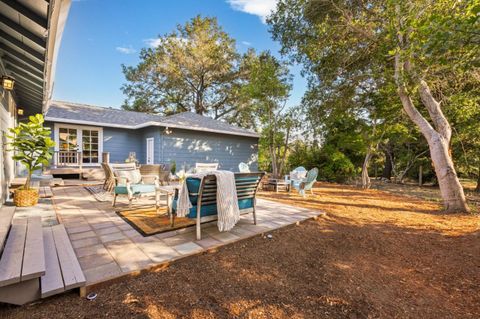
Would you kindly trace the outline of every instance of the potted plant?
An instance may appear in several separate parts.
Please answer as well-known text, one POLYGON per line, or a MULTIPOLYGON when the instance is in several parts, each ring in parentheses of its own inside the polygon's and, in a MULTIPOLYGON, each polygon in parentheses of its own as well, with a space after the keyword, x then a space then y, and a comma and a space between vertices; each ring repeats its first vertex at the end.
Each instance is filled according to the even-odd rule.
POLYGON ((50 138, 50 129, 43 126, 44 118, 40 113, 30 117, 28 123, 20 123, 17 127, 9 129, 11 135, 7 137, 13 141, 9 143, 15 152, 13 159, 22 163, 25 167, 28 173, 25 185, 15 190, 14 195, 14 204, 17 206, 32 206, 38 204, 38 189, 31 189, 31 176, 34 171, 42 168, 42 165, 48 165, 52 155, 51 149, 55 145, 54 141, 50 138))

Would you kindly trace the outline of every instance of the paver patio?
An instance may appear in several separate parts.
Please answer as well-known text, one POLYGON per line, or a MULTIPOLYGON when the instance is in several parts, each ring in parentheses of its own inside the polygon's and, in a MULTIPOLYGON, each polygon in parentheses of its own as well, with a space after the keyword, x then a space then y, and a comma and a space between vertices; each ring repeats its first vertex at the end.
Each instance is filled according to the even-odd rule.
MULTIPOLYGON (((60 222, 64 224, 87 280, 87 286, 95 284, 171 261, 259 234, 323 214, 321 212, 308 210, 261 199, 257 200, 257 225, 253 224, 252 214, 242 215, 241 220, 230 232, 219 232, 215 221, 202 226, 202 240, 195 240, 195 227, 191 227, 146 237, 144 237, 117 215, 109 202, 99 202, 84 188, 80 186, 53 188, 54 195, 53 202, 60 222)), ((139 199, 136 204, 154 204, 152 199, 139 199)), ((126 208, 128 203, 120 201, 118 208, 126 208)))

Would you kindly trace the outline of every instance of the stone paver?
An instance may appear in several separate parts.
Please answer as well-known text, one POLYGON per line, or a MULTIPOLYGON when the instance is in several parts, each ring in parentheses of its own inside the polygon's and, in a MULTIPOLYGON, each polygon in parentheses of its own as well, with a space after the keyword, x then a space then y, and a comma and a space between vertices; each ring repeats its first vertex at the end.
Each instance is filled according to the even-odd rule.
POLYGON ((94 237, 98 235, 93 231, 87 231, 85 232, 80 232, 72 234, 70 234, 69 238, 72 240, 84 239, 85 238, 94 237))
POLYGON ((176 245, 171 248, 175 249, 178 252, 183 255, 190 255, 194 253, 199 252, 203 250, 202 246, 200 246, 192 242, 188 242, 182 244, 176 245))
POLYGON ((81 248, 83 247, 95 245, 99 243, 99 239, 96 237, 90 237, 92 238, 87 238, 76 240, 72 240, 72 244, 73 248, 81 248))
POLYGON ((222 244, 222 242, 215 239, 211 237, 208 237, 204 238, 200 239, 202 240, 196 241, 196 243, 206 249, 217 246, 222 244))
MULTIPOLYGON (((202 224, 202 240, 196 241, 195 227, 191 227, 144 237, 115 213, 109 202, 98 202, 82 187, 69 187, 67 188, 53 188, 55 209, 59 220, 65 225, 76 254, 87 280, 87 285, 108 280, 129 272, 144 269, 159 264, 171 261, 245 238, 268 232, 274 229, 322 214, 317 212, 259 199, 257 203, 257 225, 253 224, 252 214, 242 215, 237 225, 229 232, 219 232, 216 222, 202 224)), ((152 205, 152 200, 147 198, 138 200, 134 205, 152 205)), ((120 202, 118 209, 127 207, 127 203, 120 202)))
POLYGON ((77 257, 82 257, 99 254, 102 254, 109 253, 103 244, 98 244, 96 245, 88 246, 75 249, 74 248, 77 257))
POLYGON ((115 232, 117 233, 113 233, 100 236, 100 240, 104 243, 107 243, 113 241, 125 239, 127 238, 124 234, 120 232, 115 232))
POLYGON ((88 269, 83 269, 84 274, 88 283, 93 283, 105 281, 109 279, 114 278, 119 276, 123 273, 117 263, 113 262, 108 264, 88 269))
POLYGON ((107 252, 108 253, 90 255, 78 258, 78 260, 82 269, 85 270, 93 268, 97 268, 97 267, 111 263, 115 261, 111 255, 107 252))

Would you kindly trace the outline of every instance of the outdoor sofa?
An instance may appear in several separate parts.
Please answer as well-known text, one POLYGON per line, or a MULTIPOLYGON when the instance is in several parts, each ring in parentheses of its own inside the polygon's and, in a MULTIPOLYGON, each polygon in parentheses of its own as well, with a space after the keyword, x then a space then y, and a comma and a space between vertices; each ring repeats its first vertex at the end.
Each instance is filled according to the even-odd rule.
MULTIPOLYGON (((192 207, 186 218, 196 219, 196 234, 197 240, 201 240, 201 223, 212 221, 217 219, 217 213, 216 194, 217 190, 216 183, 216 177, 213 175, 207 175, 202 179, 194 177, 187 177, 186 182, 189 193, 189 197, 192 207)), ((256 224, 256 214, 255 210, 256 202, 256 195, 260 181, 265 173, 263 172, 255 172, 251 173, 235 173, 235 180, 239 206, 241 214, 249 213, 253 213, 254 224, 256 224)), ((173 214, 175 216, 178 198, 178 190, 176 190, 172 206, 173 214)))

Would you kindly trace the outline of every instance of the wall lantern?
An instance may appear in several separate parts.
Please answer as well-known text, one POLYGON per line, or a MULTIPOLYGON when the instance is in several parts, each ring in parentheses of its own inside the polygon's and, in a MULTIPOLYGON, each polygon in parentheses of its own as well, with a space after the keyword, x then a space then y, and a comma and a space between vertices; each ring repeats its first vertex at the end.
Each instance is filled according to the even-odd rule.
POLYGON ((15 81, 12 77, 6 76, 2 76, 1 80, 2 86, 5 90, 9 91, 13 90, 14 85, 15 81))
POLYGON ((167 126, 164 131, 165 134, 168 135, 172 134, 172 132, 167 126))
POLYGON ((17 109, 17 114, 21 116, 24 115, 24 110, 20 108, 17 109))

